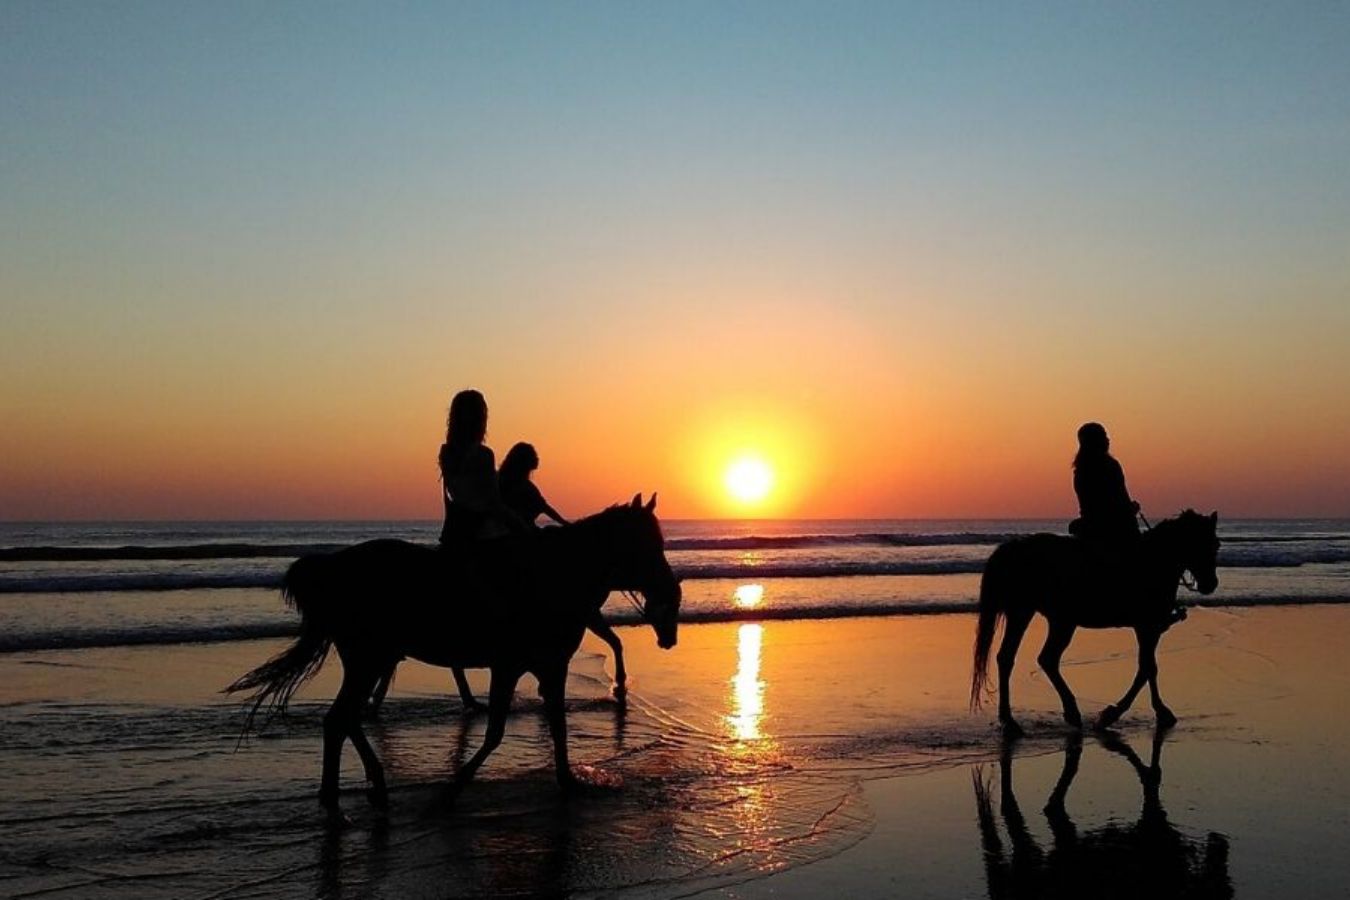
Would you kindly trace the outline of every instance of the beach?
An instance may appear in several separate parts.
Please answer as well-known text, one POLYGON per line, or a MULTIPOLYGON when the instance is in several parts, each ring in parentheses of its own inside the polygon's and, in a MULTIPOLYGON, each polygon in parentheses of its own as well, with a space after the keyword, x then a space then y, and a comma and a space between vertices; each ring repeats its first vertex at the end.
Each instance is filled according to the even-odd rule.
MULTIPOLYGON (((1144 887, 1162 896, 1342 897, 1350 868, 1339 852, 1350 818, 1350 778, 1344 773, 1350 606, 1198 609, 1163 639, 1161 691, 1182 721, 1157 743, 1160 777, 1153 803, 1145 803, 1156 734, 1146 702, 1135 707, 1112 733, 1079 737, 1059 721, 1056 697, 1033 663, 1041 625, 1034 624, 1016 671, 1012 698, 1028 736, 1005 750, 989 709, 967 711, 973 616, 958 614, 684 625, 676 649, 660 651, 649 629, 622 627, 632 685, 626 706, 611 698, 606 648, 589 636, 573 666, 567 701, 572 759, 590 787, 569 798, 555 788, 541 706, 527 678, 517 695, 504 743, 469 787, 447 807, 440 788, 481 739, 484 718, 462 716, 445 671, 407 663, 370 735, 388 770, 392 796, 387 814, 365 803, 356 755, 346 751, 342 802, 352 824, 328 828, 316 802, 321 716, 341 669, 335 660, 301 692, 288 716, 239 743, 243 712, 219 688, 284 645, 281 639, 5 653, 0 659, 0 774, 8 788, 0 812, 7 837, 0 886, 4 896, 138 897, 773 896, 1053 897, 1096 860, 1129 860, 1134 881, 1104 872, 1098 895, 1144 887), (1076 767, 1060 817, 1041 813, 1071 758, 1076 767)), ((1127 631, 1080 632, 1066 658, 1065 673, 1089 716, 1117 697, 1133 674, 1133 638, 1127 631)))

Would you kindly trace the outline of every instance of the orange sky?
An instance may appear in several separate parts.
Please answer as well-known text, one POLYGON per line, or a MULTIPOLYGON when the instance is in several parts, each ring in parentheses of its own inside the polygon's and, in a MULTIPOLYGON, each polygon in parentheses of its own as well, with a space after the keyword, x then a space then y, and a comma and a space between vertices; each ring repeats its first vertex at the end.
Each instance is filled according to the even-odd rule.
POLYGON ((1190 9, 1094 9, 1032 21, 1016 10, 935 7, 919 20, 895 7, 676 15, 498 8, 408 11, 406 19, 335 9, 311 44, 273 39, 288 23, 203 7, 177 17, 90 8, 73 17, 39 4, 14 11, 0 38, 0 108, 7 123, 0 191, 7 229, 0 241, 0 518, 436 518, 440 504, 435 460, 450 394, 471 385, 487 394, 497 455, 522 438, 538 447, 544 493, 567 515, 657 489, 665 516, 924 517, 1071 516, 1074 431, 1086 419, 1106 423, 1135 495, 1155 518, 1189 505, 1237 516, 1350 516, 1350 101, 1350 58, 1318 17, 1209 16, 1190 9), (776 469, 775 488, 760 508, 734 506, 722 485, 723 468, 741 452, 761 453, 776 469))

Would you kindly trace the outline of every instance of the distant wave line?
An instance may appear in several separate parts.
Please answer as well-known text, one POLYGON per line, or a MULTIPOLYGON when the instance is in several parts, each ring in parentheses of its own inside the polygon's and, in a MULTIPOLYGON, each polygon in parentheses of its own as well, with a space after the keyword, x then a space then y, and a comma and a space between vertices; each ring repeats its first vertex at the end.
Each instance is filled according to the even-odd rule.
MULTIPOLYGON (((0 574, 0 595, 23 593, 71 593, 224 589, 272 589, 280 587, 282 570, 264 572, 163 572, 48 574, 0 574)), ((977 559, 901 560, 836 560, 772 562, 739 561, 677 564, 672 566, 677 575, 688 580, 737 579, 745 580, 898 576, 935 576, 980 574, 985 560, 977 559)), ((1307 564, 1350 563, 1350 548, 1343 550, 1330 549, 1303 554, 1285 552, 1221 554, 1221 568, 1297 568, 1307 564)))
MULTIPOLYGON (((58 546, 52 545, 0 547, 0 562, 42 562, 194 560, 273 558, 296 558, 307 554, 335 552, 351 544, 327 542, 281 543, 210 542, 192 544, 101 546, 58 546)), ((991 546, 1032 532, 969 532, 925 533, 874 533, 707 537, 679 537, 666 539, 666 549, 670 552, 783 550, 873 546, 888 547, 936 547, 991 546)), ((1320 534, 1316 535, 1240 535, 1222 537, 1226 545, 1274 544, 1315 543, 1341 545, 1350 544, 1350 534, 1320 534)), ((412 541, 423 546, 436 546, 432 543, 412 541)), ((1337 548, 1330 553, 1346 552, 1337 548)))
MULTIPOLYGON (((298 623, 260 622, 221 626, 147 627, 64 634, 45 633, 0 635, 0 654, 57 650, 76 650, 109 647, 211 643, 292 637, 298 632, 298 623)), ((977 610, 976 599, 921 602, 891 602, 871 604, 827 604, 799 607, 726 608, 689 610, 680 616, 683 624, 810 620, 926 615, 969 614, 977 610)), ((1315 595, 1307 596, 1186 597, 1188 606, 1207 608, 1331 605, 1350 605, 1350 595, 1315 595)), ((642 625, 635 611, 620 607, 605 613, 611 623, 623 626, 642 625)))

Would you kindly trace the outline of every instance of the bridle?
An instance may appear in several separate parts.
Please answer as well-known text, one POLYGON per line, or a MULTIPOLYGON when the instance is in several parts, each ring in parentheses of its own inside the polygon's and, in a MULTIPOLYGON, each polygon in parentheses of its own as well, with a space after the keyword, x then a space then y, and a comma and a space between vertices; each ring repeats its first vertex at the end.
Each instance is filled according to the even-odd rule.
MULTIPOLYGON (((1195 593, 1200 593, 1197 581, 1192 573, 1188 569, 1183 568, 1179 576, 1179 586, 1195 593)), ((1143 524, 1146 531, 1153 531, 1152 527, 1147 519, 1141 511, 1137 511, 1136 515, 1143 524)))

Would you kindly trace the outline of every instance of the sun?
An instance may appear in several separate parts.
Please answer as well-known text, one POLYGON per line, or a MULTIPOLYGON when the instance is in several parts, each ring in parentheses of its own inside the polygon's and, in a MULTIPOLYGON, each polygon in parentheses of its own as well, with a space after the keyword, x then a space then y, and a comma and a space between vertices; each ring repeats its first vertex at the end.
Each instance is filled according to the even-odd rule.
POLYGON ((724 482, 728 491, 734 499, 744 504, 760 503, 769 493, 774 483, 774 474, 772 468, 762 458, 755 456, 744 456, 734 460, 724 473, 724 482))

